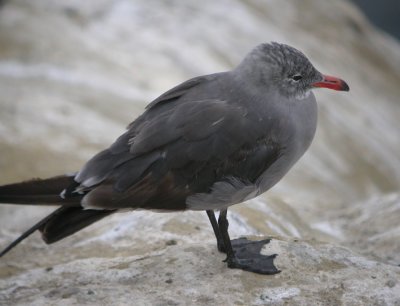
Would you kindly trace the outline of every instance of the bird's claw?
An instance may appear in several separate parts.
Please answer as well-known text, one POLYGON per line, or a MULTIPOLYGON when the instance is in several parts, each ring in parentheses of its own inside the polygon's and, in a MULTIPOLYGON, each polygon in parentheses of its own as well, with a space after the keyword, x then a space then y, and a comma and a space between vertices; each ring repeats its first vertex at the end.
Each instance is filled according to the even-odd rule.
POLYGON ((268 256, 260 254, 262 247, 271 241, 269 239, 260 241, 251 241, 245 238, 238 239, 232 240, 232 246, 234 250, 234 256, 229 257, 229 255, 225 260, 229 268, 236 269, 241 269, 243 270, 261 274, 276 274, 280 272, 275 266, 273 260, 276 258, 277 254, 270 255, 268 256))

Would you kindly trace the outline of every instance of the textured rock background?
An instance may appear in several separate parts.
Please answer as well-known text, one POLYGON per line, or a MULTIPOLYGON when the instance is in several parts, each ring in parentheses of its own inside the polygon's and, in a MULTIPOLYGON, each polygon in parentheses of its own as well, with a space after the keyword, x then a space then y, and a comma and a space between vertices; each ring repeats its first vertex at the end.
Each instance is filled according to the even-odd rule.
MULTIPOLYGON (((230 214, 232 236, 249 235, 271 235, 276 238, 266 249, 267 253, 280 253, 276 263, 283 272, 275 276, 262 276, 227 269, 216 249, 211 228, 204 213, 155 214, 147 211, 115 215, 51 247, 46 246, 36 233, 0 261, 0 305, 110 305, 204 305, 217 304, 260 305, 264 304, 393 305, 400 304, 399 266, 400 166, 400 138, 398 124, 400 117, 400 49, 398 43, 375 30, 348 1, 293 0, 289 1, 167 1, 161 2, 117 0, 59 2, 52 0, 22 1, 6 1, 0 11, 0 184, 36 177, 44 177, 76 170, 97 151, 109 145, 153 98, 173 86, 193 76, 231 69, 255 44, 272 40, 289 43, 304 51, 320 71, 341 77, 350 83, 351 93, 339 93, 321 90, 316 93, 320 108, 318 132, 310 150, 285 179, 264 196, 233 208, 230 214)), ((52 209, 1 205, 0 210, 0 246, 4 246, 52 209)))

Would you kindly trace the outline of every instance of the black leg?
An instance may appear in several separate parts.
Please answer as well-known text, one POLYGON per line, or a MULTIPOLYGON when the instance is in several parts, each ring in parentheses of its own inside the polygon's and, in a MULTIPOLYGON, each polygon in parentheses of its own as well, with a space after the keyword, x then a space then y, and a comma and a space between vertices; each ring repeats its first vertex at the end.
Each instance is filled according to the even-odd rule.
POLYGON ((223 210, 221 210, 219 215, 218 222, 219 227, 220 231, 226 251, 227 257, 225 261, 229 264, 227 265, 230 266, 230 264, 235 258, 235 253, 232 247, 231 240, 228 231, 229 223, 227 219, 227 209, 223 210))
POLYGON ((219 228, 215 215, 213 210, 208 210, 206 211, 213 229, 217 242, 217 246, 219 251, 223 253, 226 253, 223 241, 219 228))
POLYGON ((261 274, 275 274, 280 272, 274 265, 273 261, 277 254, 267 256, 260 254, 261 250, 265 244, 269 243, 270 239, 259 241, 251 241, 244 238, 236 239, 231 241, 229 235, 228 230, 229 224, 227 218, 227 209, 220 211, 218 222, 219 232, 221 236, 227 256, 226 261, 229 268, 236 268, 261 274))

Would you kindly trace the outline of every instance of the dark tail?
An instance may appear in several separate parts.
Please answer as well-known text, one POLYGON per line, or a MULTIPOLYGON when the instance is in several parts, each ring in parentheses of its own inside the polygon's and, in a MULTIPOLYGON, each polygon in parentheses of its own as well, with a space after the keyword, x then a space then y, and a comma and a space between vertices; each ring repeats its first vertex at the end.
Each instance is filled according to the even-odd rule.
POLYGON ((49 244, 56 242, 111 214, 116 211, 110 210, 97 210, 83 209, 80 205, 82 195, 77 195, 71 196, 71 192, 78 184, 74 181, 73 176, 58 176, 52 178, 41 180, 37 179, 20 183, 0 186, 0 203, 23 204, 48 205, 60 205, 62 206, 40 221, 25 232, 2 251, 0 253, 0 257, 2 257, 18 244, 37 230, 41 231, 43 240, 49 244), (59 195, 65 188, 67 196, 64 198, 59 195))
POLYGON ((85 210, 80 207, 61 207, 64 208, 62 211, 57 212, 43 224, 38 228, 42 235, 43 240, 48 244, 56 242, 66 237, 71 235, 84 228, 115 212, 114 210, 91 210, 89 209, 85 210))
POLYGON ((115 212, 110 210, 106 211, 102 210, 85 210, 80 207, 68 207, 62 206, 30 228, 15 240, 0 253, 0 257, 2 257, 18 244, 37 230, 41 231, 42 238, 47 244, 51 244, 71 235, 97 221, 115 212))
POLYGON ((69 197, 63 198, 59 195, 64 189, 78 185, 74 180, 74 176, 62 175, 64 176, 58 176, 47 179, 34 179, 29 181, 1 186, 0 187, 0 203, 21 204, 30 205, 28 204, 43 205, 53 205, 74 206, 78 206, 80 201, 80 197, 69 197))

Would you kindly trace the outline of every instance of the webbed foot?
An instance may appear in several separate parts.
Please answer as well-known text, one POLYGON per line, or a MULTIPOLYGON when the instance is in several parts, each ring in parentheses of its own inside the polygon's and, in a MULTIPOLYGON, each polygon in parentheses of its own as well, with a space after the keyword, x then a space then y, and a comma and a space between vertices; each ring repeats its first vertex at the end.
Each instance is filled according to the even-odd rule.
POLYGON ((227 257, 226 261, 229 268, 240 269, 260 274, 276 274, 280 272, 275 266, 273 261, 277 254, 270 255, 268 256, 260 254, 261 250, 265 244, 269 243, 270 239, 263 240, 259 241, 252 241, 245 238, 239 238, 231 241, 234 252, 234 257, 227 257))

